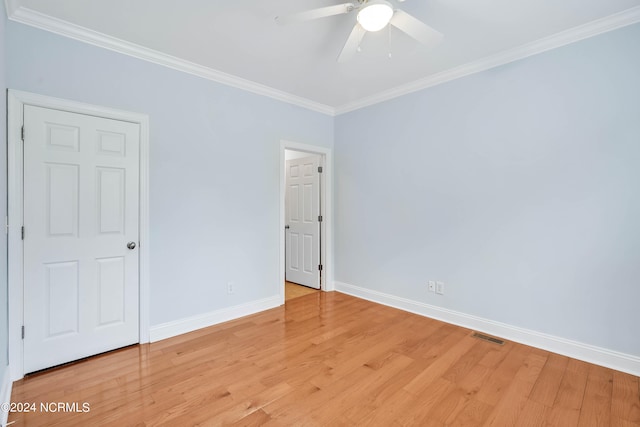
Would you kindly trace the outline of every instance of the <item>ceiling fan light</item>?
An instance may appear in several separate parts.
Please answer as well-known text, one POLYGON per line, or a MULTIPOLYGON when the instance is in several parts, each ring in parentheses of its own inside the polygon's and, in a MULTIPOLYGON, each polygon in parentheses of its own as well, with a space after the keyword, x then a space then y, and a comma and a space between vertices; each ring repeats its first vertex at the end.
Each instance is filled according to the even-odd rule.
POLYGON ((357 16, 357 20, 362 27, 367 31, 374 32, 382 29, 389 23, 394 12, 392 7, 387 1, 379 1, 377 2, 371 2, 359 11, 357 16))

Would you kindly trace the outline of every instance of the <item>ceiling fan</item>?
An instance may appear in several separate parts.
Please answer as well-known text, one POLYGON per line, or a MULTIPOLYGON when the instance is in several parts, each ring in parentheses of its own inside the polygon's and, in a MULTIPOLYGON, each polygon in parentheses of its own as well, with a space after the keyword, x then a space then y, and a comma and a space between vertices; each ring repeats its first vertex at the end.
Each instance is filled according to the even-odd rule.
MULTIPOLYGON (((411 15, 399 9, 393 7, 391 2, 386 0, 357 0, 357 3, 347 3, 331 6, 318 8, 289 15, 276 17, 276 22, 282 25, 349 13, 357 10, 356 22, 338 58, 338 62, 343 62, 351 58, 358 50, 365 33, 378 31, 389 25, 394 26, 416 40, 428 46, 436 45, 443 37, 441 33, 425 24, 411 15)), ((397 0, 398 3, 405 0, 397 0)))

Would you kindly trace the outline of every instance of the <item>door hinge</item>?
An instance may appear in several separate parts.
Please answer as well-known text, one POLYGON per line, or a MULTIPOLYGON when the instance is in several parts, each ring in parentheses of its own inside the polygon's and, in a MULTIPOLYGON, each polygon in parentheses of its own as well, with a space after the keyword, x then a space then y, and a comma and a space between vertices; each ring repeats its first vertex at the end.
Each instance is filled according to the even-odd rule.
POLYGON ((318 270, 321 271, 323 270, 323 265, 321 264, 318 265, 318 270))
POLYGON ((318 173, 322 173, 323 172, 323 168, 322 166, 318 166, 318 173))
POLYGON ((21 328, 21 336, 23 340, 25 337, 25 327, 24 324, 21 328))
POLYGON ((323 219, 322 215, 319 215, 318 218, 318 222, 322 222, 323 220, 323 219))
POLYGON ((24 141, 25 137, 25 130, 24 126, 22 126, 21 131, 21 140, 24 141))
POLYGON ((24 240, 25 234, 25 229, 23 225, 21 228, 21 240, 24 240))

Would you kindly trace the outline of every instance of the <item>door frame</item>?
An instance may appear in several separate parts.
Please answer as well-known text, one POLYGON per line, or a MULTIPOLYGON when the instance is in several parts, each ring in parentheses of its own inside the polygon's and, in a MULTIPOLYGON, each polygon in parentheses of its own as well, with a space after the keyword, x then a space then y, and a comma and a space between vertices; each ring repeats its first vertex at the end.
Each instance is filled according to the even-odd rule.
POLYGON ((8 215, 6 223, 6 229, 8 236, 8 281, 9 367, 12 382, 24 377, 22 328, 24 311, 23 252, 23 242, 21 236, 21 228, 23 224, 23 171, 24 163, 21 132, 23 122, 24 106, 28 105, 135 123, 140 126, 139 205, 139 343, 149 342, 149 219, 149 119, 148 115, 57 98, 9 89, 7 93, 7 155, 8 215))
POLYGON ((333 151, 329 148, 284 140, 280 141, 280 186, 279 247, 279 286, 281 305, 285 300, 285 264, 286 260, 285 243, 285 201, 286 185, 285 162, 285 149, 294 150, 320 156, 320 162, 323 167, 323 172, 320 176, 321 190, 320 189, 322 223, 321 221, 321 250, 320 254, 323 266, 321 286, 321 291, 331 291, 335 290, 333 270, 334 260, 333 247, 333 151))

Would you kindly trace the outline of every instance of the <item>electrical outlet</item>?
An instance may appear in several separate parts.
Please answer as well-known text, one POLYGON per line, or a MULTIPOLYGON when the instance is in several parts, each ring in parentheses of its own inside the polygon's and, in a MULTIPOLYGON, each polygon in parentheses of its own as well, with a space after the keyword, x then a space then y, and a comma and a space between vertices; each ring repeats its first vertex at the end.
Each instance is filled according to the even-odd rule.
POLYGON ((444 286, 445 286, 444 282, 438 281, 436 281, 436 293, 442 295, 444 294, 444 286))
POLYGON ((229 294, 233 294, 234 292, 234 283, 232 282, 228 282, 227 287, 227 293, 229 294))
POLYGON ((428 283, 428 290, 431 292, 435 292, 436 286, 436 282, 431 280, 429 280, 428 283))

